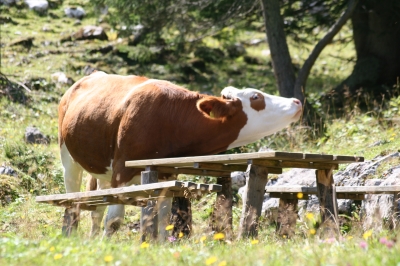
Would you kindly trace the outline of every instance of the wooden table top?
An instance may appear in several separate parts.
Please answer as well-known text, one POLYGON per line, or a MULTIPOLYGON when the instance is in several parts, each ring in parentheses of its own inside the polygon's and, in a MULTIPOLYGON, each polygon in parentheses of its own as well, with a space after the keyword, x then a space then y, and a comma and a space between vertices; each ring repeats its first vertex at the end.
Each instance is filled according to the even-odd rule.
POLYGON ((251 164, 268 167, 270 173, 274 173, 278 174, 282 172, 282 168, 297 168, 320 169, 337 169, 339 164, 345 164, 364 161, 364 157, 341 155, 311 154, 307 153, 272 152, 258 152, 254 153, 228 154, 205 156, 183 157, 172 158, 154 159, 130 161, 125 162, 125 167, 140 168, 146 168, 155 170, 166 173, 173 173, 177 174, 181 173, 192 174, 216 176, 226 176, 235 171, 245 171, 250 163, 251 164))

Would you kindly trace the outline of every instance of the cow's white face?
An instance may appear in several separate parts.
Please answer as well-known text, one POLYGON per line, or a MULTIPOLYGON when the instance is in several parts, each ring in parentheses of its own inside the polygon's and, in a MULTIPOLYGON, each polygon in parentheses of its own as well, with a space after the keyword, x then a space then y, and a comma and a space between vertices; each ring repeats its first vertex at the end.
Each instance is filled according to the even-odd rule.
POLYGON ((241 90, 233 87, 226 87, 221 93, 223 98, 228 99, 239 99, 242 103, 243 111, 247 116, 248 120, 245 126, 241 130, 237 140, 228 147, 230 148, 240 146, 253 142, 263 137, 274 133, 282 129, 291 123, 299 120, 302 112, 302 105, 300 101, 294 98, 286 98, 267 94, 255 89, 249 88, 241 90))

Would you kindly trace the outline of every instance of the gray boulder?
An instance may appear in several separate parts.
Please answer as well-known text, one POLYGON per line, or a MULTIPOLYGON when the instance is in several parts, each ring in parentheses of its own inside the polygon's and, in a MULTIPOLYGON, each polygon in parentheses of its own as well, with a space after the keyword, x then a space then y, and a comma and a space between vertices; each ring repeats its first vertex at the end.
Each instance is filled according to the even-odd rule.
POLYGON ((1 166, 0 169, 0 175, 5 175, 12 176, 16 177, 17 176, 17 172, 15 170, 8 166, 1 166))
POLYGON ((30 9, 35 11, 39 13, 43 13, 47 11, 49 6, 48 1, 44 0, 24 0, 25 3, 30 9))
POLYGON ((50 143, 50 139, 39 131, 40 130, 35 127, 27 127, 25 133, 25 142, 26 142, 30 144, 48 144, 50 143))
POLYGON ((64 12, 66 16, 72 18, 76 18, 80 20, 86 15, 85 10, 81 7, 68 7, 64 9, 64 12))

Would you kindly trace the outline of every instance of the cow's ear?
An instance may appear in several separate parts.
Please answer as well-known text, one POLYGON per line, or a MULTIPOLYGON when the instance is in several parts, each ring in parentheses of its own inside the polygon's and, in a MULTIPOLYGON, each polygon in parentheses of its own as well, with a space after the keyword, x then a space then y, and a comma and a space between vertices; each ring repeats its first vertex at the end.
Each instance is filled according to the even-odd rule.
POLYGON ((219 98, 211 96, 209 96, 202 99, 200 99, 197 103, 197 108, 207 116, 211 118, 217 118, 215 119, 231 116, 235 113, 237 109, 234 105, 234 101, 230 100, 226 100, 219 98))

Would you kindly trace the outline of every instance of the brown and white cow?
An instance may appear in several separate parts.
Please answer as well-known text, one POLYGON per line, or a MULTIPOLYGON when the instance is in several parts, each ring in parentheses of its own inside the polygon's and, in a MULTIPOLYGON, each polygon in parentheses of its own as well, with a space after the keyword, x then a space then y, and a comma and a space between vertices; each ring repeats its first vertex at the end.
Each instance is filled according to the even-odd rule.
MULTIPOLYGON (((230 86, 222 90, 222 97, 209 96, 190 91, 165 80, 149 79, 145 77, 109 75, 103 72, 97 72, 76 82, 63 96, 59 105, 59 138, 66 190, 68 192, 76 192, 80 190, 83 169, 97 179, 99 189, 123 186, 140 183, 140 169, 126 168, 125 161, 132 160, 215 154, 228 149, 250 143, 275 132, 298 120, 302 111, 302 106, 299 100, 272 96, 255 89, 246 89, 240 90, 230 86)), ((110 234, 119 224, 124 214, 124 205, 112 205, 109 210, 105 223, 105 234, 110 234), (110 227, 110 221, 114 223, 110 227)), ((92 213, 92 236, 100 230, 100 225, 104 212, 103 207, 92 213)))

